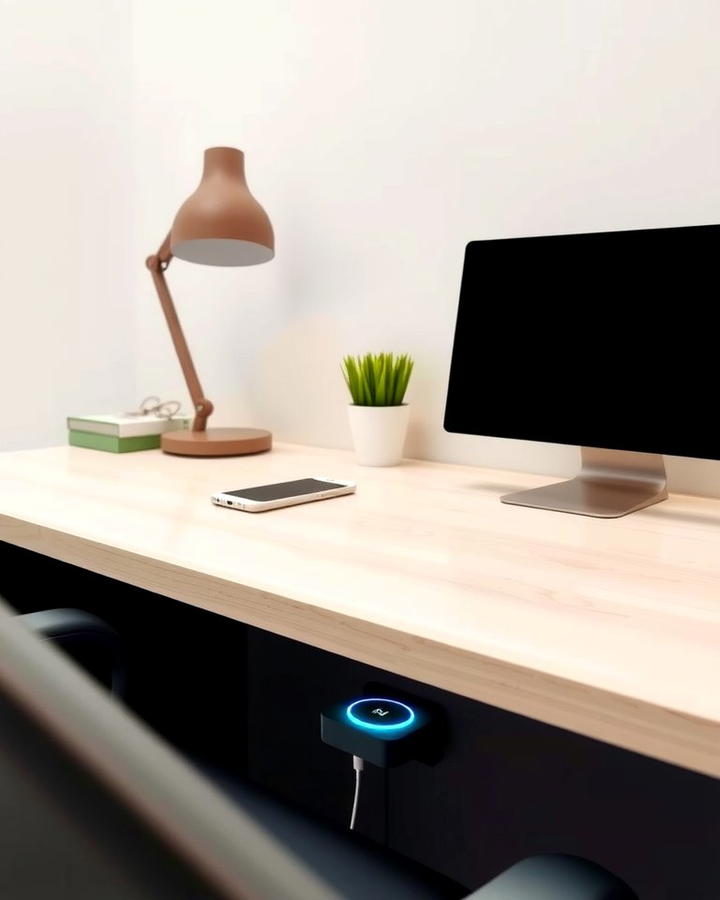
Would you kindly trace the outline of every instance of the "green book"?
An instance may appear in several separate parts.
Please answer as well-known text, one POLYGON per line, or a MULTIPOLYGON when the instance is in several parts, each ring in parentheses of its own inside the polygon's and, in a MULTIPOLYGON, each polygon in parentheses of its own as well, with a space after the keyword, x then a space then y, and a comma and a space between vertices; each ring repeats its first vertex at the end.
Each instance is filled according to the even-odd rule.
POLYGON ((69 430, 69 444, 73 446, 109 452, 122 453, 160 448, 161 434, 127 437, 120 437, 76 430, 69 430))

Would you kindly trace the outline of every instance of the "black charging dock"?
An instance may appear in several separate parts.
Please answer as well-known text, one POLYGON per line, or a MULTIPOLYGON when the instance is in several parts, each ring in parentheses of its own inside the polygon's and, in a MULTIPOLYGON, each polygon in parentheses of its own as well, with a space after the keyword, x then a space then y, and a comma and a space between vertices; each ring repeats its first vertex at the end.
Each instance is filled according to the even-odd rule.
POLYGON ((321 737, 323 742, 380 767, 393 767, 413 759, 432 764, 439 760, 444 742, 444 716, 434 705, 375 683, 369 683, 360 696, 336 703, 321 713, 321 737))

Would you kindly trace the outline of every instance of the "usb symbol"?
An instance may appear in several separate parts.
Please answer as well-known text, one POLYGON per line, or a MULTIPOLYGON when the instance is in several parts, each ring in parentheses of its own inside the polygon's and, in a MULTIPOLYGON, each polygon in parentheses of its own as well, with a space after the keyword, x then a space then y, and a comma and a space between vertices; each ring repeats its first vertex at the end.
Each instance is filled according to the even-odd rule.
POLYGON ((371 711, 373 715, 379 715, 377 716, 383 717, 389 714, 389 710, 384 710, 380 708, 377 708, 371 711))

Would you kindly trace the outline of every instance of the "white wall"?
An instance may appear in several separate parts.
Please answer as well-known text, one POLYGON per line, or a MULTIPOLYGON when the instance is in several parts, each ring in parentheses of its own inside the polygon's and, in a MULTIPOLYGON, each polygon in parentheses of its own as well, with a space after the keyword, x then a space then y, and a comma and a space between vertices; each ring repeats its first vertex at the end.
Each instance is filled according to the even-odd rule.
POLYGON ((0 0, 0 450, 65 442, 65 417, 70 413, 108 410, 136 400, 134 361, 135 328, 127 253, 130 230, 130 116, 130 29, 129 0, 31 0, 0 0))
MULTIPOLYGON (((277 258, 266 267, 219 271, 175 263, 169 275, 218 422, 267 425, 281 438, 332 446, 350 446, 338 363, 344 352, 387 349, 413 352, 418 364, 410 396, 413 406, 411 455, 565 474, 576 467, 577 451, 570 448, 451 435, 442 432, 442 411, 464 244, 472 238, 719 221, 720 68, 717 63, 720 5, 714 0, 452 0, 442 4, 408 0, 262 0, 206 0, 200 3, 144 0, 135 7, 134 54, 138 124, 138 259, 160 241, 173 212, 198 179, 203 147, 232 144, 246 150, 249 184, 270 214, 277 232, 277 258)), ((185 394, 149 283, 138 272, 141 389, 176 396, 185 394)), ((704 491, 717 482, 718 464, 671 461, 674 488, 704 491)))
MULTIPOLYGON (((12 136, 14 174, 2 167, 13 209, 24 201, 29 176, 38 172, 42 183, 20 224, 3 222, 5 248, 10 240, 11 293, 25 298, 15 330, 24 330, 14 365, 34 380, 38 423, 50 416, 37 385, 46 387, 54 408, 104 407, 126 380, 125 278, 131 278, 138 330, 137 391, 186 398, 182 381, 142 259, 161 241, 174 211, 198 180, 203 147, 230 143, 246 150, 249 184, 271 215, 277 234, 277 259, 269 265, 243 270, 214 270, 175 262, 169 275, 206 390, 217 406, 216 422, 267 425, 282 439, 349 447, 339 360, 344 352, 377 349, 409 350, 417 358, 410 453, 426 457, 560 473, 574 470, 577 452, 564 448, 443 434, 441 420, 463 249, 468 238, 720 221, 720 181, 718 177, 720 69, 716 50, 720 8, 715 0, 453 0, 440 4, 414 0, 262 0, 139 0, 133 3, 132 44, 134 134, 125 135, 133 153, 135 216, 126 267, 121 263, 123 234, 99 209, 124 216, 121 132, 124 4, 81 2, 55 6, 48 0, 43 39, 37 42, 37 14, 24 11, 26 39, 37 44, 35 61, 18 49, 18 36, 2 38, 16 70, 1 82, 16 104, 23 134, 12 136), (59 242, 40 267, 29 241, 46 206, 43 233, 59 242), (98 168, 99 153, 110 155, 113 183, 98 168), (28 357, 33 329, 47 358, 28 357), (104 333, 111 350, 98 349, 97 333, 104 333), (31 268, 31 291, 24 284, 25 264, 31 268), (81 332, 83 347, 65 342, 81 332), (32 154, 37 133, 47 138, 32 154)), ((675 489, 711 490, 717 482, 718 464, 672 461, 675 489)))

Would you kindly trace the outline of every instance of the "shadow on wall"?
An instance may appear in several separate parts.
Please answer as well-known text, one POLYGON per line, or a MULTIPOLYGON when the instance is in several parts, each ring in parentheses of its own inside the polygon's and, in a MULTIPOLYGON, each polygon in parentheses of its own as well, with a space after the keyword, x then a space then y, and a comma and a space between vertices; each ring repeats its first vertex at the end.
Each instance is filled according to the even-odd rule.
POLYGON ((254 406, 263 412, 263 419, 280 440, 330 447, 350 447, 351 443, 347 412, 348 397, 340 369, 340 362, 345 351, 334 318, 316 315, 289 321, 285 327, 269 339, 258 358, 248 390, 254 406))

